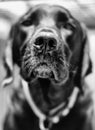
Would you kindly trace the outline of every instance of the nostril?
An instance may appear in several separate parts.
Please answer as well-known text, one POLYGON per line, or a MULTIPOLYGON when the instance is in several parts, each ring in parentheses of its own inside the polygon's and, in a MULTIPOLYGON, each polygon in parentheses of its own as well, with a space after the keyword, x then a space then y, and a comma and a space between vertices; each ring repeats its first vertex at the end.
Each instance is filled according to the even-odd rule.
POLYGON ((44 41, 44 38, 43 37, 39 37, 35 40, 34 44, 39 46, 43 45, 44 41))
POLYGON ((57 43, 56 39, 52 38, 51 38, 49 39, 48 40, 48 45, 50 49, 52 49, 56 48, 57 43))

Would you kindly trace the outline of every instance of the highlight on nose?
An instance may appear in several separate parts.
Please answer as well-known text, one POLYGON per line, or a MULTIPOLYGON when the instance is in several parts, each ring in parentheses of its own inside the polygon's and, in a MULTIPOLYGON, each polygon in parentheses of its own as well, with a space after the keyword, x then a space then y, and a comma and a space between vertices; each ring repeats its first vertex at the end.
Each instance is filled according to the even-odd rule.
POLYGON ((35 47, 42 49, 43 47, 47 50, 45 51, 50 51, 56 49, 57 44, 57 40, 53 37, 47 37, 43 36, 45 37, 41 36, 37 38, 36 37, 35 43, 34 41, 35 47))

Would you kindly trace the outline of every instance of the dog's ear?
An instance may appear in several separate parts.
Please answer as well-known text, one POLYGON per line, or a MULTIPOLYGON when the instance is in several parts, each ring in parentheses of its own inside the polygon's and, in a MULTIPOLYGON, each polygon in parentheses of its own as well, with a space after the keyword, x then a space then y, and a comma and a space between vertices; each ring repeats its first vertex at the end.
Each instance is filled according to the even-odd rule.
POLYGON ((87 34, 87 30, 84 24, 82 24, 80 25, 82 32, 81 30, 82 34, 82 45, 81 49, 82 47, 80 54, 81 52, 80 57, 78 68, 77 73, 75 77, 75 81, 76 85, 80 87, 82 91, 83 88, 82 87, 86 76, 88 76, 92 71, 92 65, 90 55, 90 51, 89 40, 87 34))
POLYGON ((21 50, 22 49, 20 49, 23 43, 26 38, 26 32, 24 32, 21 28, 21 24, 18 22, 21 20, 18 20, 12 27, 10 32, 7 44, 3 58, 3 61, 6 72, 6 76, 4 80, 3 79, 3 84, 1 85, 5 86, 11 83, 12 83, 13 79, 14 75, 13 77, 15 69, 14 69, 15 67, 13 66, 18 65, 16 66, 20 67, 21 59, 21 52, 20 54, 21 50))
MULTIPOLYGON (((14 24, 11 29, 9 35, 8 39, 7 40, 7 45, 6 45, 3 57, 3 62, 6 73, 6 75, 4 79, 3 78, 2 86, 4 87, 12 83, 13 82, 14 72, 14 66, 13 51, 13 44, 16 44, 14 43, 15 39, 15 36, 17 39, 17 34, 16 36, 17 31, 16 24, 14 24)), ((15 53, 17 49, 18 48, 15 48, 15 53)), ((17 58, 16 56, 15 58, 17 58)))
POLYGON ((11 83, 12 83, 13 79, 13 66, 12 53, 12 46, 11 42, 12 44, 12 39, 11 39, 9 40, 8 41, 8 42, 6 46, 3 58, 3 63, 6 71, 6 75, 4 79, 3 78, 2 86, 5 86, 11 83))
POLYGON ((82 64, 82 70, 81 77, 84 78, 85 78, 85 76, 89 75, 92 71, 92 64, 90 54, 90 44, 89 40, 87 36, 87 33, 85 32, 87 32, 85 27, 83 24, 82 26, 84 33, 83 44, 85 44, 83 52, 83 56, 82 61, 83 59, 82 64))

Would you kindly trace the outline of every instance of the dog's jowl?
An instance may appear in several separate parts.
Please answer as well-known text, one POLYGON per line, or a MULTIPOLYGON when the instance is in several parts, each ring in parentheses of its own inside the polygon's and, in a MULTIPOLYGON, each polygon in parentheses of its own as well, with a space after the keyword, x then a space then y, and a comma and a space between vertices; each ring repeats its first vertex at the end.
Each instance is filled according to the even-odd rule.
POLYGON ((81 25, 71 14, 68 10, 60 6, 48 5, 36 5, 30 9, 25 15, 20 18, 16 24, 14 24, 11 30, 9 39, 4 57, 4 63, 7 73, 7 75, 4 81, 3 85, 7 85, 12 84, 13 89, 13 93, 10 99, 12 104, 9 104, 9 109, 6 116, 4 123, 4 130, 93 130, 91 122, 88 118, 87 110, 90 109, 91 100, 90 97, 84 98, 85 92, 84 78, 91 72, 91 63, 88 52, 88 46, 86 32, 81 25), (18 70, 17 74, 14 73, 18 70), (15 79, 16 81, 16 88, 15 85, 15 79), (81 102, 81 96, 83 100, 81 102))

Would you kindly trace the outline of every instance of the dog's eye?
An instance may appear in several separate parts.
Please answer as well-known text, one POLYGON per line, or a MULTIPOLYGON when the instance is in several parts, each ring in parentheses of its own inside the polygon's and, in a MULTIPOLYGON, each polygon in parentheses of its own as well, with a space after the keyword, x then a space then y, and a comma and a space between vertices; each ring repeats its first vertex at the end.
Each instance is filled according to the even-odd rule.
POLYGON ((20 23, 24 26, 28 26, 27 27, 32 25, 34 25, 32 24, 37 25, 39 20, 38 21, 38 16, 37 12, 35 12, 33 13, 20 23))
POLYGON ((56 16, 56 19, 57 23, 56 23, 59 28, 63 26, 68 20, 68 18, 66 14, 62 12, 58 12, 56 16))
POLYGON ((61 12, 58 12, 57 17, 57 21, 59 22, 63 22, 61 23, 65 22, 64 23, 68 21, 68 18, 66 14, 61 12))
POLYGON ((22 25, 26 26, 30 26, 32 23, 30 19, 24 21, 23 20, 22 25))

